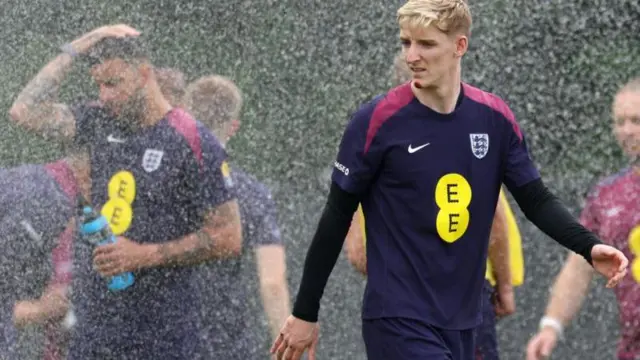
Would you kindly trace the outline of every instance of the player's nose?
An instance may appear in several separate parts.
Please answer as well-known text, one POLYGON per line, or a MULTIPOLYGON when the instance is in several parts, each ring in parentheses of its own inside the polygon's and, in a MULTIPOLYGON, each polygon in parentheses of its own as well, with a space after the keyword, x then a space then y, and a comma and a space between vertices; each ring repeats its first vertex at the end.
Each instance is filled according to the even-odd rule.
POLYGON ((111 90, 105 86, 101 86, 99 90, 99 99, 101 103, 106 104, 113 102, 115 98, 115 93, 111 90))
POLYGON ((417 62, 420 58, 417 45, 413 44, 411 44, 406 50, 405 55, 407 64, 408 63, 409 64, 417 62))
POLYGON ((640 127, 639 127, 635 125, 629 123, 631 122, 626 122, 624 125, 620 126, 618 130, 625 142, 630 142, 635 140, 640 137, 638 136, 640 127))

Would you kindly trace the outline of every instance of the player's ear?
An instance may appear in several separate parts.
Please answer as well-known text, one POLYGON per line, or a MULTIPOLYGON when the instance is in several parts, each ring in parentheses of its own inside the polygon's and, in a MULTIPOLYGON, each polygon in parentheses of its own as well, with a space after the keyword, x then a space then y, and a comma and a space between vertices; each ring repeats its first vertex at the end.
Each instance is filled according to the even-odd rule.
POLYGON ((139 78, 141 83, 140 85, 143 85, 147 84, 154 74, 153 69, 150 65, 150 64, 146 62, 143 62, 138 65, 139 78))
POLYGON ((460 58, 467 52, 468 48, 468 37, 464 35, 458 34, 460 35, 456 35, 455 42, 455 56, 459 58, 460 58))
POLYGON ((233 119, 235 120, 231 120, 228 133, 228 137, 230 138, 232 137, 236 134, 240 127, 240 121, 237 119, 233 119))

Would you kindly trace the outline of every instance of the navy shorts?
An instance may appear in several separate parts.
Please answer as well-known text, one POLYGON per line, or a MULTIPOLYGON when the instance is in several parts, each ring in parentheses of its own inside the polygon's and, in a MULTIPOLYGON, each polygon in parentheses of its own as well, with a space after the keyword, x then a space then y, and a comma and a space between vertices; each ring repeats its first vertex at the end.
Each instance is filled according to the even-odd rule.
POLYGON ((494 287, 486 280, 483 291, 482 308, 482 322, 480 326, 475 329, 476 355, 476 360, 498 360, 498 346, 496 330, 496 316, 493 304, 494 287))
POLYGON ((362 331, 368 359, 373 360, 405 359, 418 360, 475 360, 474 330, 443 330, 413 319, 401 318, 384 318, 380 319, 363 320, 362 331))

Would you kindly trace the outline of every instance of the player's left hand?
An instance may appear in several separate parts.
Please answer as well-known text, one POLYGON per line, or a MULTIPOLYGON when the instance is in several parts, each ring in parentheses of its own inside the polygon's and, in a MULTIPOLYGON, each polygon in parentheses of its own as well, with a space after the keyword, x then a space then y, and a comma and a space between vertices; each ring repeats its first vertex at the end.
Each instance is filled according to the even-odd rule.
POLYGON ((592 263, 594 269, 608 279, 607 288, 615 287, 624 277, 627 273, 628 269, 628 260, 622 252, 614 247, 602 244, 598 244, 593 247, 591 251, 592 263))
POLYGON ((145 267, 150 257, 150 250, 148 245, 140 244, 123 237, 118 237, 116 243, 99 246, 93 251, 93 265, 95 270, 101 275, 105 277, 114 276, 126 272, 135 271, 145 267))

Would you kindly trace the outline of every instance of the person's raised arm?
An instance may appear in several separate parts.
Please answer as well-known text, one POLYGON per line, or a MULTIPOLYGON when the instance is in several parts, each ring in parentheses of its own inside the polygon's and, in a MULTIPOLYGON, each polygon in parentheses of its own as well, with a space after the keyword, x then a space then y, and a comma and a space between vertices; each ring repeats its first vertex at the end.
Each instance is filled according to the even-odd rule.
POLYGON ((83 35, 63 47, 63 53, 57 56, 41 69, 37 75, 29 82, 16 98, 9 111, 10 119, 17 124, 28 130, 39 134, 49 139, 60 141, 67 141, 75 137, 76 127, 75 113, 69 105, 58 102, 58 95, 61 84, 72 65, 75 57, 83 54, 103 38, 111 37, 136 36, 140 34, 134 29, 126 25, 114 25, 101 27, 83 35))

